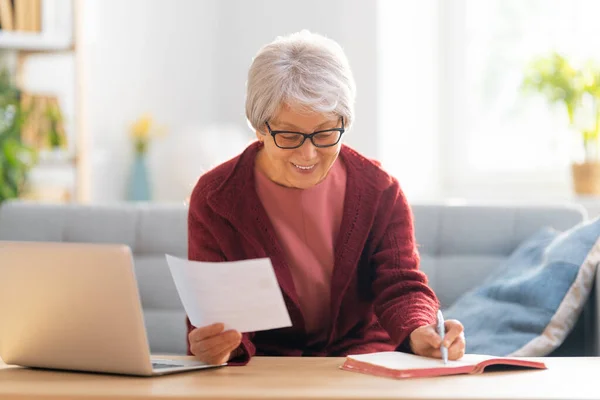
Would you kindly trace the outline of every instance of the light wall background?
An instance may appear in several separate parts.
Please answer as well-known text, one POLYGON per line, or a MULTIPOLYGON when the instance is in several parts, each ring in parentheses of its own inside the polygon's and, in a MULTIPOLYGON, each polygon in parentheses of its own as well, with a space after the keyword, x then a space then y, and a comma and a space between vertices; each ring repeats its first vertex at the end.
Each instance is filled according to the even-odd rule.
POLYGON ((189 193, 198 175, 207 169, 237 154, 254 137, 244 118, 244 102, 246 71, 259 48, 279 35, 306 29, 326 35, 339 42, 347 52, 358 86, 357 121, 346 142, 369 156, 377 157, 377 105, 376 8, 371 1, 355 0, 306 0, 301 2, 282 0, 179 0, 172 2, 161 0, 85 0, 83 7, 81 45, 84 52, 83 58, 86 112, 85 119, 88 130, 91 167, 90 201, 96 203, 114 202, 123 200, 131 154, 126 131, 132 120, 143 113, 150 112, 158 123, 166 127, 168 135, 154 142, 150 156, 155 201, 182 201, 189 193))
MULTIPOLYGON (((524 101, 515 84, 521 79, 526 61, 553 48, 598 58, 595 43, 587 39, 600 37, 594 18, 600 8, 599 2, 590 0, 554 0, 545 4, 532 0, 306 0, 302 2, 282 0, 80 0, 77 63, 68 55, 41 57, 26 67, 29 89, 61 95, 72 137, 78 135, 75 115, 81 116, 86 140, 80 144, 89 166, 87 201, 97 204, 124 201, 133 153, 128 131, 133 120, 148 112, 168 134, 152 143, 149 159, 154 202, 185 202, 200 174, 239 153, 254 137, 244 117, 245 82, 248 68, 259 48, 279 36, 306 29, 331 37, 343 46, 352 67, 357 85, 356 124, 343 140, 367 156, 378 159, 399 181, 410 202, 436 202, 443 201, 513 203, 583 202, 600 209, 600 200, 574 197, 570 179, 570 139, 561 113, 538 99, 524 101), (74 98, 73 76, 80 77, 81 102, 74 98), (83 113, 76 114, 74 108, 83 104, 83 113)), ((61 175, 47 171, 34 177, 44 183, 61 175)))

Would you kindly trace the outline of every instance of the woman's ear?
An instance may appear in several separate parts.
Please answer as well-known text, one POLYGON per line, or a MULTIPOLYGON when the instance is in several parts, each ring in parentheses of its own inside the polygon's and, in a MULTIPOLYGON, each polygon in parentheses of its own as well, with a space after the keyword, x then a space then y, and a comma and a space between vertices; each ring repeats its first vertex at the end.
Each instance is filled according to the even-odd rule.
POLYGON ((258 130, 255 131, 256 135, 258 141, 263 142, 265 138, 266 135, 262 132, 258 130))

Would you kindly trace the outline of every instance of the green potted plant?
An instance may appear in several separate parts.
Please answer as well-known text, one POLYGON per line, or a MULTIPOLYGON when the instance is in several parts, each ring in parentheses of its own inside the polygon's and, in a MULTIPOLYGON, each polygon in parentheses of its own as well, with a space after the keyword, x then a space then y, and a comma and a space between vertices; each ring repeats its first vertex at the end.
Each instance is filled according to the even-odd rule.
POLYGON ((9 199, 18 198, 25 188, 28 172, 36 161, 36 152, 24 144, 21 139, 21 131, 26 115, 20 104, 20 93, 18 89, 13 83, 8 70, 4 69, 0 71, 0 203, 9 199))
POLYGON ((547 56, 539 57, 533 60, 528 66, 523 80, 522 87, 526 92, 533 92, 543 95, 550 104, 562 106, 567 114, 570 128, 579 135, 584 155, 582 162, 572 162, 572 173, 574 189, 577 194, 588 195, 600 195, 600 153, 599 149, 600 127, 600 68, 589 61, 580 68, 576 68, 561 54, 554 52, 547 56))

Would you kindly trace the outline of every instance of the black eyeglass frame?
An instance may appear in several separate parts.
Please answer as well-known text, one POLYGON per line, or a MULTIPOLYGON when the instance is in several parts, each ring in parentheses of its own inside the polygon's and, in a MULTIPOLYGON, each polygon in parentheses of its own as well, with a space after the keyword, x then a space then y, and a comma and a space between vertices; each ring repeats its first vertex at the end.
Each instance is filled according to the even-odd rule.
POLYGON ((306 134, 301 132, 281 130, 272 130, 267 120, 265 124, 270 134, 273 138, 275 144, 278 148, 285 149, 295 149, 301 147, 308 138, 314 146, 318 148, 325 148, 334 146, 338 144, 342 136, 345 132, 344 118, 341 115, 342 128, 333 128, 324 130, 316 131, 310 134, 306 134), (278 144, 275 136, 278 134, 294 134, 303 136, 303 140, 297 145, 292 147, 283 147, 278 144), (314 142, 313 137, 319 134, 327 132, 333 132, 335 131, 340 133, 337 141, 335 143, 324 145, 319 145, 314 142))

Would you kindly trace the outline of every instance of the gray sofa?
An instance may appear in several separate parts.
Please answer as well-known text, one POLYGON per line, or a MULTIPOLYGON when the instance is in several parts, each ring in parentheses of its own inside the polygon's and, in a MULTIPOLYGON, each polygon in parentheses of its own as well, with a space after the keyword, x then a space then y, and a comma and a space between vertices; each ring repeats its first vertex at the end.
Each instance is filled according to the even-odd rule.
MULTIPOLYGON (((0 240, 53 241, 117 243, 128 244, 134 252, 135 268, 152 353, 173 354, 184 354, 186 350, 185 315, 166 264, 164 253, 186 257, 187 239, 186 229, 187 211, 185 205, 137 204, 128 203, 111 205, 55 205, 18 202, 6 202, 0 206, 0 240)), ((565 230, 586 218, 584 210, 575 206, 549 207, 452 206, 446 205, 413 205, 416 235, 422 259, 422 268, 426 273, 443 306, 448 306, 462 293, 482 281, 499 262, 508 256, 522 240, 542 226, 549 226, 565 230)), ((565 342, 553 355, 566 355, 577 356, 598 354, 598 311, 595 290, 575 328, 565 342)))

